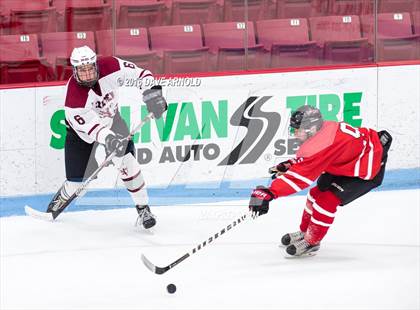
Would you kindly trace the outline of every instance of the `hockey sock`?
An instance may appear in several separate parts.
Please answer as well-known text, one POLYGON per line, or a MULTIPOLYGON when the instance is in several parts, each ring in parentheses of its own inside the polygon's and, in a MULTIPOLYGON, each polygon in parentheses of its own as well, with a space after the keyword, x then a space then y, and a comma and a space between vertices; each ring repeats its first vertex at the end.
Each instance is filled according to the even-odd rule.
POLYGON ((145 183, 142 174, 140 165, 131 153, 127 153, 122 159, 120 171, 120 176, 130 194, 136 205, 144 205, 148 204, 148 197, 147 192, 145 187, 145 183))
POLYGON ((53 197, 47 208, 47 212, 51 212, 60 209, 63 205, 76 191, 79 188, 80 184, 79 182, 73 182, 66 180, 61 187, 53 197))
POLYGON ((312 189, 311 192, 313 212, 305 235, 305 239, 308 243, 312 245, 319 244, 326 234, 329 228, 332 224, 334 220, 337 207, 340 203, 340 199, 337 197, 330 191, 321 192, 315 186, 316 190, 312 189))
POLYGON ((74 182, 66 180, 63 184, 59 191, 60 192, 60 196, 65 200, 67 200, 74 194, 81 184, 80 182, 74 182))
POLYGON ((306 232, 309 224, 310 222, 311 217, 313 213, 313 199, 312 197, 313 193, 311 194, 317 187, 313 187, 309 193, 308 193, 305 207, 303 211, 300 227, 300 229, 302 232, 306 232))

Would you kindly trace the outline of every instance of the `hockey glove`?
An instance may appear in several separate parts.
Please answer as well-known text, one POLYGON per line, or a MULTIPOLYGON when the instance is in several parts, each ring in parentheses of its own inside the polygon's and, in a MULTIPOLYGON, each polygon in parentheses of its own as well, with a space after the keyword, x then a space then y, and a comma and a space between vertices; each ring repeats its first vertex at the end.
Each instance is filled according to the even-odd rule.
POLYGON ((105 143, 106 153, 109 154, 115 151, 116 151, 116 155, 117 157, 121 157, 125 155, 127 146, 128 144, 128 140, 126 139, 120 139, 115 136, 116 135, 110 134, 105 138, 105 143))
POLYGON ((148 89, 143 92, 143 101, 146 103, 149 113, 153 113, 154 118, 157 119, 161 118, 162 114, 167 110, 167 103, 165 99, 162 95, 162 87, 160 86, 154 86, 150 89, 148 89))
POLYGON ((259 216, 267 213, 269 209, 269 202, 273 200, 274 198, 274 194, 267 188, 263 186, 258 186, 252 192, 249 204, 249 208, 253 213, 257 213, 259 216))
POLYGON ((269 173, 272 174, 271 178, 274 179, 283 174, 295 163, 295 160, 291 159, 290 160, 284 161, 280 163, 275 166, 269 168, 269 173))

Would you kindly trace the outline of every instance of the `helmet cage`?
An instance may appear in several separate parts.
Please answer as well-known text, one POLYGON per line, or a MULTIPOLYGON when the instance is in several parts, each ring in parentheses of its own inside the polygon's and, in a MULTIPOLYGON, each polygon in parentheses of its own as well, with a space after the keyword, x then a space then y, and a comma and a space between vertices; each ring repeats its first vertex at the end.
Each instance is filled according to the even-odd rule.
POLYGON ((83 66, 87 64, 77 66, 73 66, 73 75, 76 80, 78 84, 82 86, 91 88, 92 87, 96 84, 98 80, 99 74, 96 62, 90 64, 93 65, 93 66, 95 70, 95 78, 91 80, 85 81, 87 80, 82 80, 79 75, 78 72, 77 68, 80 66, 83 66))

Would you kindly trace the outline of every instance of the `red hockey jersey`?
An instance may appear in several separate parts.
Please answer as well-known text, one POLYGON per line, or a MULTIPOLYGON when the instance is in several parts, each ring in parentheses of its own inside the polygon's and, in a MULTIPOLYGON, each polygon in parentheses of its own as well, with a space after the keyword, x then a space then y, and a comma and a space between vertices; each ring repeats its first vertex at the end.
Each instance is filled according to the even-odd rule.
POLYGON ((324 171, 334 175, 357 177, 367 180, 374 178, 380 169, 383 149, 377 133, 375 130, 367 128, 355 128, 343 122, 339 122, 325 121, 322 127, 315 135, 304 142, 300 147, 296 154, 295 163, 286 173, 280 176, 272 182, 270 189, 276 198, 289 195, 299 191, 311 185, 324 171))

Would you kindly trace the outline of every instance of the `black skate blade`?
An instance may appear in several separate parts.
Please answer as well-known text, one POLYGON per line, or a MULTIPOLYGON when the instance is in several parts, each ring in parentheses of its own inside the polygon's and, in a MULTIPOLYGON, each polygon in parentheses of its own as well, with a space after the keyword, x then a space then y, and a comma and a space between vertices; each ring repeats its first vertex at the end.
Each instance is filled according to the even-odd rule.
POLYGON ((300 258, 311 257, 316 255, 318 250, 320 249, 320 247, 319 245, 315 245, 317 246, 313 246, 311 249, 307 250, 309 251, 300 255, 291 255, 286 252, 285 253, 285 258, 300 258))
POLYGON ((316 256, 317 253, 315 252, 308 252, 310 253, 305 253, 301 255, 298 256, 294 255, 290 255, 286 253, 284 256, 285 259, 298 259, 311 257, 316 256))

